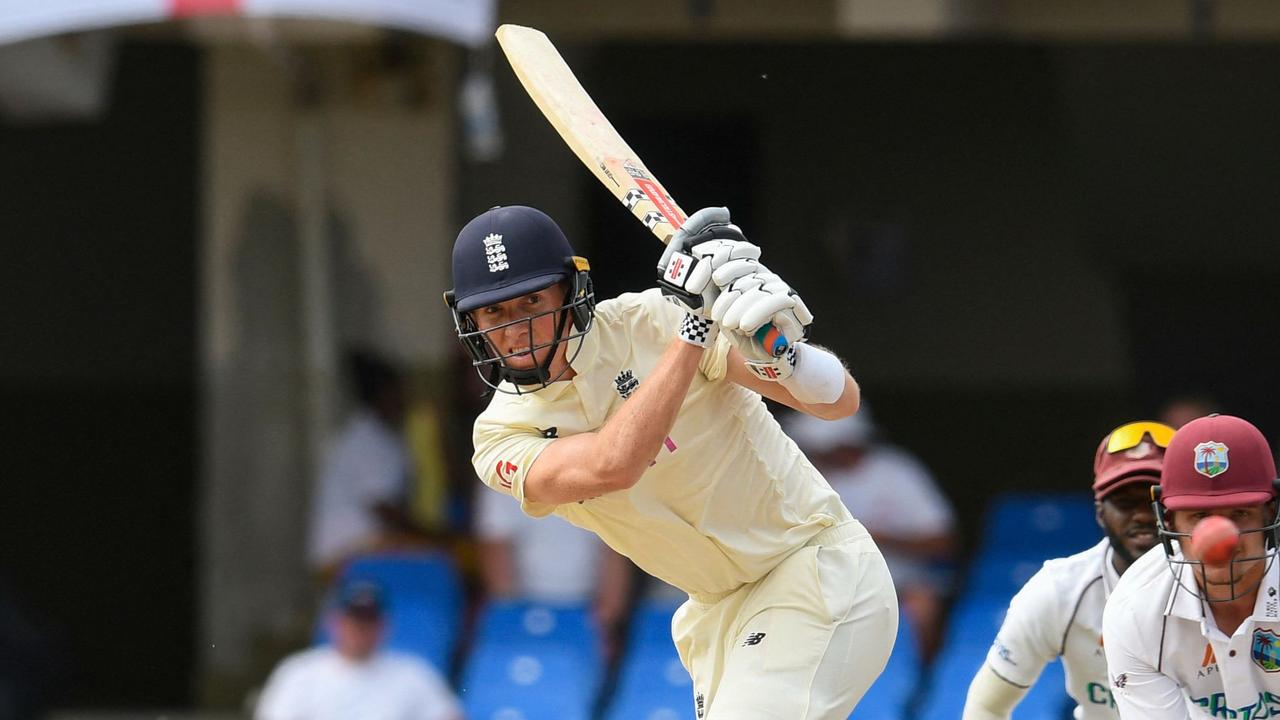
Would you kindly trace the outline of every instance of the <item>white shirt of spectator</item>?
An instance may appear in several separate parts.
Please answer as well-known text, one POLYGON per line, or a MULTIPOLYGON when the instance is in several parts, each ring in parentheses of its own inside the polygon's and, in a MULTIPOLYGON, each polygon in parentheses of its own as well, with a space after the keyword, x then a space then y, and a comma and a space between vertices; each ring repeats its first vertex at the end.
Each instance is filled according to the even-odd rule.
POLYGON ((255 720, 451 720, 461 717, 461 711, 455 697, 438 673, 419 658, 406 654, 382 652, 364 662, 356 663, 345 658, 331 647, 318 647, 289 656, 273 671, 262 693, 255 712, 255 720))
POLYGON ((1272 562, 1261 584, 1253 614, 1229 637, 1219 630, 1207 604, 1187 589, 1196 587, 1189 566, 1181 566, 1181 584, 1175 581, 1162 548, 1158 546, 1134 563, 1115 588, 1104 616, 1106 652, 1113 691, 1121 717, 1127 720, 1181 720, 1206 717, 1252 720, 1280 717, 1280 567, 1272 562))
POLYGON ((364 548, 378 532, 379 522, 369 507, 381 502, 397 502, 405 496, 410 465, 407 452, 399 436, 367 409, 352 416, 329 446, 315 489, 309 541, 309 559, 313 567, 320 567, 364 548))
MULTIPOLYGON (((921 462, 902 450, 888 446, 876 446, 868 449, 859 462, 852 467, 826 471, 827 480, 854 516, 858 518, 873 536, 882 534, 889 537, 921 537, 947 533, 953 528, 954 518, 950 503, 941 492, 929 471, 921 462)), ((882 553, 898 586, 903 587, 930 582, 926 572, 915 558, 883 547, 882 553)))
POLYGON ((485 491, 478 493, 476 530, 481 540, 509 543, 516 574, 517 591, 522 597, 543 602, 589 602, 594 598, 604 544, 592 533, 577 527, 554 515, 539 519, 532 518, 522 511, 518 502, 510 496, 494 492, 485 491))
POLYGON ((1110 690, 1102 635, 1103 613, 1106 601, 1120 578, 1113 565, 1113 550, 1105 539, 1089 549, 1068 557, 1048 560, 1011 600, 1008 612, 987 657, 988 666, 1003 679, 1020 687, 1029 687, 1034 684, 1046 665, 1061 655, 1064 666, 1066 691, 1077 704, 1073 717, 1077 720, 1113 720, 1118 717, 1110 690))

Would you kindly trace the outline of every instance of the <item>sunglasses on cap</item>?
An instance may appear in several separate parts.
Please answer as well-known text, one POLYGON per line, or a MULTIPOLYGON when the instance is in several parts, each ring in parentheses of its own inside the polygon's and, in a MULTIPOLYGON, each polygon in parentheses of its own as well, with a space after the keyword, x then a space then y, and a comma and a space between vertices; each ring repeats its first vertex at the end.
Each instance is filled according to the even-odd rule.
POLYGON ((1113 430, 1109 437, 1106 449, 1108 454, 1119 452, 1137 447, 1148 435, 1156 445, 1162 448, 1167 448, 1176 430, 1162 423, 1146 421, 1128 423, 1113 430))

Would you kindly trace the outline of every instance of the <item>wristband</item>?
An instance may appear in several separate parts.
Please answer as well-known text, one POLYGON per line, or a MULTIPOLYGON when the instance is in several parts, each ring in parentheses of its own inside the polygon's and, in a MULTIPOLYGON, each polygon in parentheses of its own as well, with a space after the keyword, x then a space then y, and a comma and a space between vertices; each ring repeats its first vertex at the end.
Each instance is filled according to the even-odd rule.
POLYGON ((796 359, 792 364, 793 372, 778 381, 797 399, 804 404, 830 404, 836 402, 844 394, 846 373, 843 363, 833 354, 819 347, 798 343, 791 347, 796 359))
POLYGON ((682 340, 693 345, 704 348, 709 347, 715 340, 719 332, 718 325, 709 317, 686 313, 677 332, 677 337, 682 340))

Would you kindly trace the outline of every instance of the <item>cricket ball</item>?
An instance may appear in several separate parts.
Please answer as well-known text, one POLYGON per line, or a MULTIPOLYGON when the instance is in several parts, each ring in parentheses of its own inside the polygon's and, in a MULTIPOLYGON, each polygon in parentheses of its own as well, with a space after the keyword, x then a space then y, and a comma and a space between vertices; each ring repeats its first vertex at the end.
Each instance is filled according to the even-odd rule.
POLYGON ((1239 531, 1236 525, 1228 518, 1218 515, 1210 515, 1197 523, 1192 532, 1190 541, 1193 554, 1207 565, 1224 565, 1231 560, 1239 541, 1239 531))

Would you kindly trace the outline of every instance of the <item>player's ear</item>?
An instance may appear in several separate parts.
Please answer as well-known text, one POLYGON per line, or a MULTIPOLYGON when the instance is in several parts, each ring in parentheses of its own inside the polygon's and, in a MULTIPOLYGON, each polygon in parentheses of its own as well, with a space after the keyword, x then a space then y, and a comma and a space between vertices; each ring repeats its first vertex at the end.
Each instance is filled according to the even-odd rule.
POLYGON ((1099 527, 1105 531, 1106 529, 1102 516, 1103 508, 1101 500, 1095 500, 1095 520, 1099 527))

